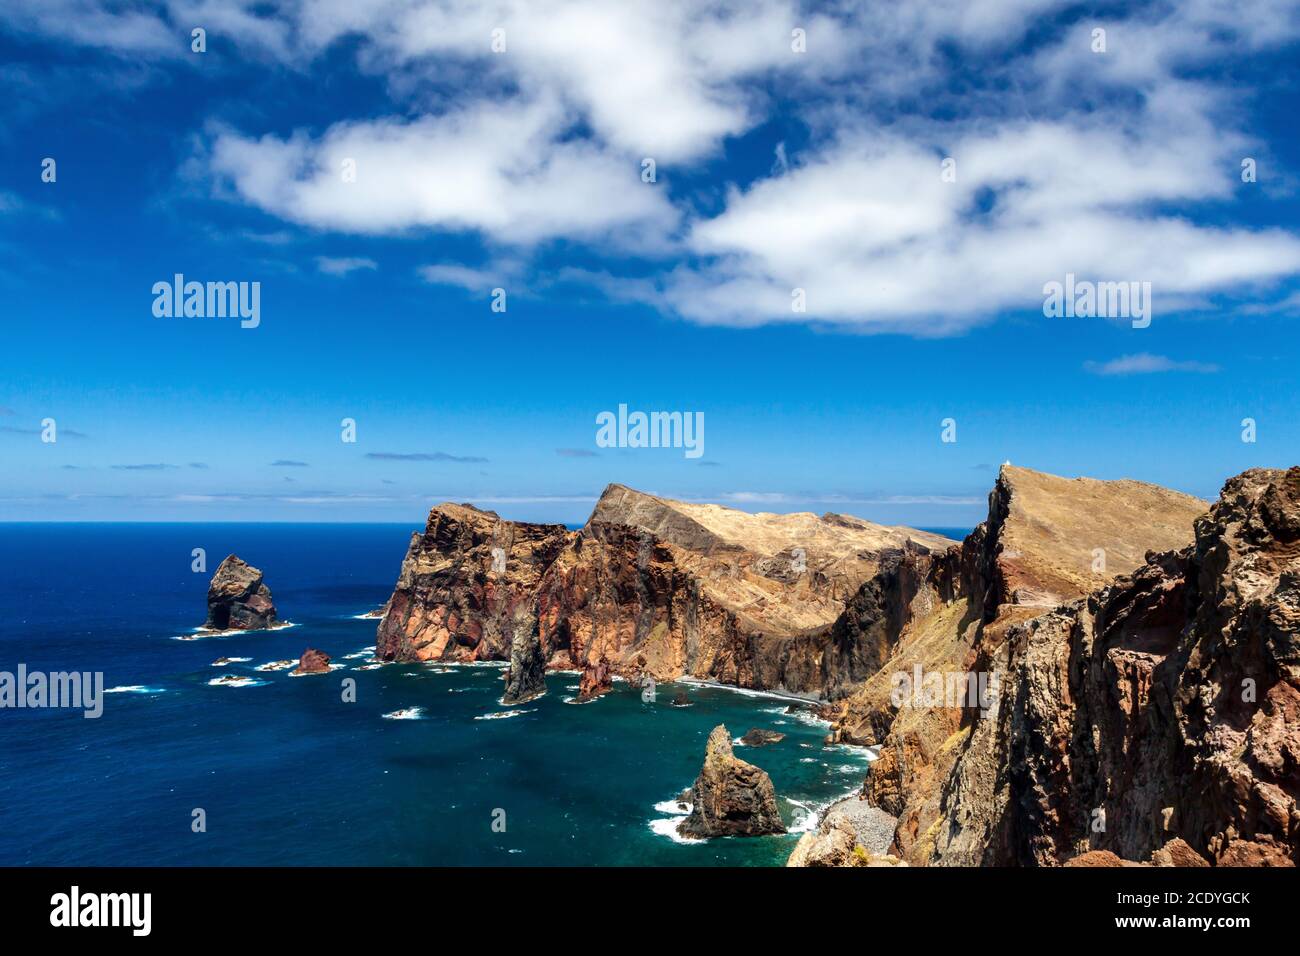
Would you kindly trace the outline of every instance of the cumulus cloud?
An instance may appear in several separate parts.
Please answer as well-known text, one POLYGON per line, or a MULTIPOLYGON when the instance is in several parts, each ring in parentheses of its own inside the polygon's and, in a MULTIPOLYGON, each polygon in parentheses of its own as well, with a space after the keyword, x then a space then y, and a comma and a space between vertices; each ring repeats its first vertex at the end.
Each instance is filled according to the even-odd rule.
MULTIPOLYGON (((424 280, 482 291, 505 271, 519 277, 546 243, 585 244, 597 254, 555 272, 620 301, 646 302, 695 322, 737 326, 790 322, 931 334, 960 330, 1007 312, 1041 308, 1043 285, 1072 273, 1084 280, 1151 282, 1156 314, 1222 294, 1267 296, 1300 271, 1300 240, 1288 229, 1250 229, 1232 219, 1238 162, 1257 149, 1230 71, 1235 62, 1300 39, 1300 4, 1293 0, 1138 2, 1097 15, 1061 0, 944 0, 805 5, 790 0, 495 0, 390 0, 362 5, 330 0, 171 0, 129 8, 95 0, 14 1, 0 15, 14 29, 127 52, 168 57, 197 21, 249 52, 308 72, 344 49, 360 71, 387 79, 390 102, 380 113, 293 132, 212 126, 204 136, 203 165, 222 195, 310 229, 369 235, 474 234, 497 259, 481 266, 445 262, 419 270, 424 280), (806 134, 765 142, 775 158, 768 171, 728 186, 694 188, 733 140, 776 119, 797 119, 806 134), (447 76, 475 78, 452 99, 445 94, 447 76), (656 160, 660 183, 640 181, 644 158, 656 160), (623 280, 603 255, 636 261, 623 280), (1093 52, 1092 30, 1106 30, 1106 51, 1093 52), (940 178, 942 159, 955 160, 955 181, 940 178), (806 53, 791 47, 795 29, 805 31, 806 53), (803 289, 805 312, 791 308, 794 289, 803 289)), ((320 260, 320 269, 345 274, 366 260, 320 260)))
POLYGON ((557 236, 599 240, 614 231, 659 235, 673 228, 678 215, 662 192, 640 183, 638 163, 590 140, 562 138, 567 128, 558 101, 541 100, 482 105, 436 116, 338 123, 317 140, 305 134, 251 138, 232 131, 219 132, 211 149, 210 166, 242 199, 285 219, 323 229, 378 234, 424 229, 482 233, 503 244, 529 244, 557 236), (343 174, 354 165, 355 181, 343 174))

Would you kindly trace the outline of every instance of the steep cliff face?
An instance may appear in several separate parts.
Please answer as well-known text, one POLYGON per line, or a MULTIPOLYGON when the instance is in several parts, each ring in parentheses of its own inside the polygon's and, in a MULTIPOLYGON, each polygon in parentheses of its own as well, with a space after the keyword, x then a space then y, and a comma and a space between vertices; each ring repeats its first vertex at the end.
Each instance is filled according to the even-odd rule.
MULTIPOLYGON (((814 696, 844 692, 854 674, 862 673, 873 658, 842 641, 828 653, 830 630, 848 599, 885 564, 897 562, 906 551, 920 556, 955 544, 939 536, 902 528, 887 528, 845 516, 750 514, 716 506, 681 503, 611 484, 581 532, 567 532, 562 526, 517 524, 464 505, 440 505, 431 512, 425 534, 415 535, 377 636, 377 655, 386 660, 542 659, 547 667, 580 669, 606 665, 611 675, 670 679, 685 675, 748 687, 783 690, 814 696), (493 548, 506 551, 505 571, 493 571, 493 548)), ((536 688, 531 678, 522 692, 536 688)))
POLYGON ((882 746, 862 792, 873 804, 900 818, 895 848, 911 862, 928 862, 937 835, 940 791, 975 726, 988 722, 978 715, 994 698, 1004 671, 993 656, 1013 629, 1139 565, 1146 550, 1179 547, 1191 539, 1193 522, 1206 506, 1200 499, 1139 482, 1062 478, 1004 465, 989 499, 989 517, 961 545, 939 553, 909 554, 862 587, 832 629, 843 646, 888 652, 885 661, 843 700, 831 733, 836 740, 882 746))
POLYGON ((1218 865, 1295 865, 1300 836, 1300 467, 1288 471, 1252 470, 1228 481, 1217 504, 1195 522, 1195 542, 1181 550, 1150 554, 1143 565, 1104 589, 1009 630, 1004 643, 981 651, 982 660, 1007 672, 988 720, 976 721, 943 786, 933 842, 924 861, 941 864, 1055 864, 1089 851, 1107 851, 1124 860, 1143 861, 1194 854, 1218 865))
MULTIPOLYGON (((377 630, 376 655, 383 660, 422 661, 510 660, 517 635, 522 634, 521 643, 526 645, 537 629, 533 595, 544 572, 575 535, 563 526, 512 522, 471 506, 446 503, 431 509, 424 534, 414 533, 395 588, 377 630)), ((520 660, 527 657, 521 645, 520 660)))

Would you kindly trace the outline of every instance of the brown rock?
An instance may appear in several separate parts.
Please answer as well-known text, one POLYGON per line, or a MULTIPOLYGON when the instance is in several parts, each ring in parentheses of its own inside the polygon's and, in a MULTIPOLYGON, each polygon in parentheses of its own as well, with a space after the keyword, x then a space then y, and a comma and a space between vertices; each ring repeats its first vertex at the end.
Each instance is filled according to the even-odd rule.
POLYGON ((1210 863, 1194 850, 1181 838, 1174 838, 1152 854, 1151 861, 1153 865, 1163 867, 1195 867, 1200 868, 1209 867, 1210 863))
POLYGON ((1068 860, 1064 865, 1068 867, 1095 868, 1124 867, 1128 864, 1109 850, 1094 850, 1083 853, 1068 860))
POLYGON ((277 623, 277 616, 270 590, 263 582, 263 573, 232 554, 222 561, 214 575, 208 591, 208 615, 205 628, 212 631, 269 629, 277 623))
MULTIPOLYGON (((853 647, 826 656, 827 630, 856 588, 906 547, 924 553, 953 543, 925 532, 883 527, 841 515, 754 515, 717 506, 671 501, 610 484, 583 530, 510 522, 466 505, 442 504, 432 510, 424 534, 414 536, 377 636, 377 656, 384 660, 542 659, 546 667, 583 669, 604 661, 612 674, 635 680, 644 672, 659 682, 686 675, 759 689, 794 689, 803 694, 835 693, 853 678, 844 671, 856 657, 853 647)), ((526 687, 536 689, 532 665, 520 677, 526 687)))
POLYGON ((765 729, 753 728, 740 738, 743 745, 751 747, 759 747, 777 743, 785 739, 785 734, 765 729))
POLYGON ((304 675, 326 673, 330 672, 330 657, 323 652, 315 649, 308 648, 302 653, 298 666, 291 671, 291 675, 299 676, 304 675))
POLYGON ((747 836, 787 832, 778 810, 773 786, 769 775, 765 771, 734 756, 730 736, 725 726, 719 725, 709 735, 704 765, 691 790, 692 813, 679 825, 679 832, 685 836, 699 838, 722 836, 747 836))
POLYGON ((1300 541, 1292 534, 1300 515, 1300 468, 1287 471, 1255 469, 1227 481, 1218 502, 1194 521, 1194 542, 1178 550, 1150 553, 1141 567, 1087 597, 1004 629, 999 645, 982 658, 1007 673, 988 720, 973 721, 966 739, 956 749, 955 765, 934 800, 937 840, 926 852, 931 863, 1060 863, 1082 839, 1127 859, 1150 859, 1158 865, 1195 865, 1198 857, 1218 865, 1295 865, 1300 837, 1296 768, 1300 747, 1300 541), (1090 823, 1104 812, 1105 833, 1093 834, 1090 823))
POLYGON ((586 666, 581 675, 577 700, 581 702, 593 699, 606 693, 612 689, 612 677, 608 662, 602 659, 586 666))

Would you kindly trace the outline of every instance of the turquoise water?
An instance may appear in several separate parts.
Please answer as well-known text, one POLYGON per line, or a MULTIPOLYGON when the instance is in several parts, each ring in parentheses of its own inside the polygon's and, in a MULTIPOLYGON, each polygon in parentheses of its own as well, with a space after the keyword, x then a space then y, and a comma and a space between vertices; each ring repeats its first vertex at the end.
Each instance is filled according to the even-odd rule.
POLYGON ((625 683, 594 703, 570 705, 578 675, 549 673, 547 696, 512 709, 500 706, 500 668, 397 665, 360 671, 376 622, 354 618, 386 600, 411 531, 404 526, 204 525, 0 525, 0 668, 103 670, 106 687, 136 688, 106 695, 103 717, 90 721, 69 710, 0 710, 0 864, 433 865, 773 865, 783 863, 798 835, 681 843, 652 829, 671 830, 670 813, 655 808, 690 785, 702 762, 707 733, 722 722, 736 738, 754 726, 787 733, 779 744, 736 752, 771 773, 786 822, 798 826, 816 809, 860 786, 867 766, 861 749, 822 746, 826 726, 803 715, 785 715, 785 700, 689 685, 690 708, 671 706, 678 685, 661 685, 653 703, 625 683), (232 550, 264 570, 287 630, 198 640, 175 640, 203 621, 207 576, 190 573, 189 554, 205 546, 214 564, 232 550), (346 668, 327 675, 296 678, 254 669, 265 662, 298 656, 306 646, 321 648, 346 668), (222 673, 248 677, 248 687, 210 686, 222 673), (343 679, 356 680, 356 702, 342 700, 343 679), (204 810, 207 832, 192 832, 193 810, 204 810), (419 707, 418 719, 388 719, 383 715, 419 707), (212 667, 218 656, 250 660, 212 667))

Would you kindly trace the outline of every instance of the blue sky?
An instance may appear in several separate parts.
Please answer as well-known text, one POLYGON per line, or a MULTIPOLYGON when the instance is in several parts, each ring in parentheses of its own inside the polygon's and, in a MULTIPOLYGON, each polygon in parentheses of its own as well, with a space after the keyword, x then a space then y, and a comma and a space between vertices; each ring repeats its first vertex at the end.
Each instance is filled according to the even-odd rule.
POLYGON ((437 3, 122 3, 17 1, 0 14, 0 290, 5 304, 0 374, 0 520, 249 520, 420 521, 432 502, 466 499, 514 518, 581 522, 606 482, 755 510, 847 512, 890 523, 968 527, 984 517, 986 493, 1002 460, 1067 475, 1142 478, 1209 498, 1239 470, 1297 462, 1300 281, 1296 60, 1300 13, 1292 2, 1082 5, 1045 2, 807 5, 768 0, 749 4, 437 3), (1069 272, 1085 280, 1151 282, 1153 320, 1044 317, 1042 287, 1069 272), (261 320, 154 317, 152 287, 178 273, 195 280, 261 282, 261 320), (706 450, 597 447, 595 416, 618 408, 704 413, 706 450), (194 26, 207 30, 207 52, 190 51, 194 26), (342 419, 356 420, 357 442, 340 440, 342 419), (1242 442, 1242 418, 1256 420, 1257 441, 1242 442), (44 418, 57 421, 58 441, 41 441, 44 418), (506 312, 491 311, 493 287, 507 292, 506 312), (792 289, 805 289, 807 311, 791 311, 792 289), (945 418, 956 420, 956 442, 940 441, 945 418), (45 157, 57 161, 55 182, 41 180, 45 157), (642 182, 644 159, 655 159, 655 183, 642 182), (940 177, 944 158, 955 159, 955 182, 940 177))

